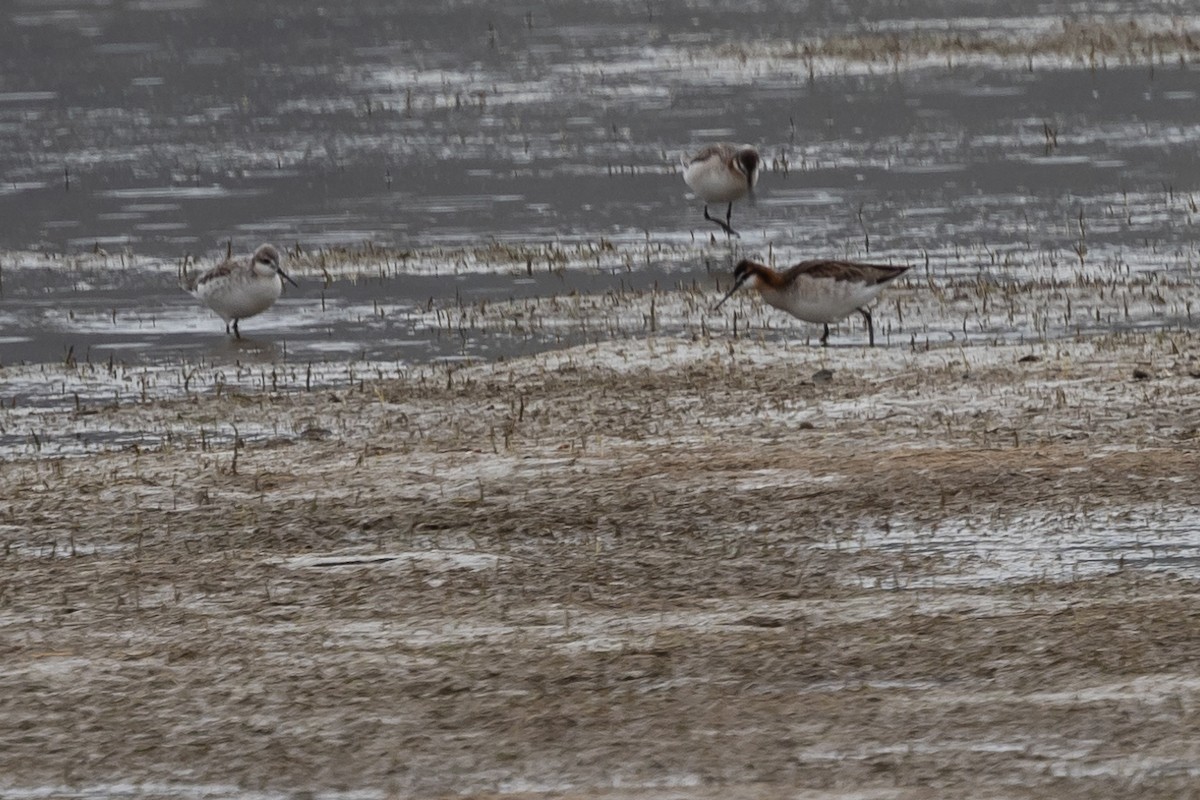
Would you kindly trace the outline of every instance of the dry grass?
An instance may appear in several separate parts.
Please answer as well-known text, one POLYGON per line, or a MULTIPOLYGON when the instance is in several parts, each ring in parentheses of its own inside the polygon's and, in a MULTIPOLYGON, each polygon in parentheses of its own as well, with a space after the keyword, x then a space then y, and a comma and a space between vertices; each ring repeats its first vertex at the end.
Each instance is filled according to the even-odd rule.
POLYGON ((1024 61, 1052 57, 1095 68, 1110 61, 1122 64, 1152 64, 1168 59, 1185 63, 1200 55, 1200 35, 1179 22, 1159 19, 1147 23, 1136 20, 1063 20, 1057 28, 1025 31, 920 28, 906 31, 849 34, 765 48, 759 43, 752 48, 732 44, 723 51, 724 55, 744 59, 768 55, 779 58, 795 58, 810 62, 821 59, 864 64, 881 63, 898 65, 908 62, 933 58, 954 62, 974 58, 989 58, 1024 61))
POLYGON ((1198 459, 1187 435, 1194 395, 1184 356, 1195 342, 1182 334, 1170 342, 1132 335, 1068 343, 1038 362, 1019 362, 1020 347, 925 352, 786 349, 749 341, 627 342, 454 371, 431 370, 346 391, 198 397, 105 409, 103 415, 143 414, 180 429, 291 419, 296 434, 225 444, 178 437, 170 448, 7 463, 0 474, 5 571, 0 590, 1 726, 12 733, 0 757, 6 787, 99 787, 140 780, 147 796, 220 788, 482 796, 696 797, 804 792, 905 798, 927 790, 995 797, 1186 797, 1199 733, 1192 712, 1200 686, 1182 667, 1200 656, 1187 620, 1200 613, 1193 580, 1111 564, 1094 578, 1072 580, 1070 566, 1040 579, 960 581, 1031 509, 1069 531, 1129 510, 1195 508, 1198 459), (906 544, 906 531, 931 530, 950 518, 974 519, 977 552, 960 559, 906 544), (1133 381, 1132 365, 1152 362, 1152 381, 1133 381), (821 365, 834 370, 832 382, 807 380, 821 365), (861 545, 866 531, 895 546, 861 545))

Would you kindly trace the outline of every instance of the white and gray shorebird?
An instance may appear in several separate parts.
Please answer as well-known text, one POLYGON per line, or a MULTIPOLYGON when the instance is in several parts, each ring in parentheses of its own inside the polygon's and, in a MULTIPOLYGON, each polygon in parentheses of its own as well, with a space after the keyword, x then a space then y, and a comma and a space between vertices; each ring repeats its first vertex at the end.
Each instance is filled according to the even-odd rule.
POLYGON ((803 321, 824 324, 824 332, 820 339, 822 345, 828 345, 829 324, 838 322, 857 310, 864 318, 868 327, 870 347, 875 345, 871 312, 866 307, 889 283, 908 270, 908 266, 879 265, 837 260, 810 260, 801 262, 783 271, 778 271, 754 261, 743 259, 734 268, 734 284, 713 309, 718 308, 744 284, 750 282, 759 292, 765 302, 803 321))
POLYGON ((280 254, 273 245, 263 244, 246 260, 239 261, 229 258, 198 276, 185 278, 184 288, 201 302, 220 316, 226 325, 226 333, 232 332, 240 339, 239 321, 258 314, 270 308, 281 294, 284 280, 298 287, 295 281, 284 272, 280 265, 280 254))
POLYGON ((704 201, 704 218, 720 226, 728 235, 735 236, 739 235, 731 226, 732 203, 748 195, 753 202, 753 191, 758 179, 762 162, 757 150, 752 145, 736 145, 728 143, 711 144, 683 159, 685 183, 704 201), (724 221, 709 215, 708 204, 727 203, 727 211, 724 221))

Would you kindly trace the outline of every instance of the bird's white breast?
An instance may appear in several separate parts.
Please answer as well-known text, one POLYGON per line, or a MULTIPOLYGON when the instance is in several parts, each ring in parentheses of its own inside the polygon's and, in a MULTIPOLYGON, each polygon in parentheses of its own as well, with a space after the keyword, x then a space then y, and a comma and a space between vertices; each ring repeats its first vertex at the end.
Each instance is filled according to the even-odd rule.
POLYGON ((884 288, 883 284, 866 284, 862 282, 809 277, 801 275, 789 286, 779 290, 759 283, 759 290, 765 302, 804 321, 814 323, 833 323, 843 319, 859 308, 871 302, 884 288))
POLYGON ((194 295, 226 321, 243 319, 264 312, 277 300, 282 291, 282 280, 275 272, 268 276, 253 276, 246 272, 239 272, 200 283, 196 288, 194 295))
POLYGON ((705 160, 693 162, 686 167, 683 178, 687 184, 700 198, 709 203, 728 203, 733 202, 745 196, 750 189, 746 177, 739 172, 731 169, 725 161, 717 157, 711 157, 705 160))

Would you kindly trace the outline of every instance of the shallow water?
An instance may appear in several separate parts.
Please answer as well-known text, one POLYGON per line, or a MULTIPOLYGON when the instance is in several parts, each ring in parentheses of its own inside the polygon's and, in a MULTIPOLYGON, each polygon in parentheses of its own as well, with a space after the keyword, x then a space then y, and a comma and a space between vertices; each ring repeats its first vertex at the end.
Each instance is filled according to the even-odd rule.
POLYGON ((901 560, 906 557, 926 558, 941 565, 916 578, 889 576, 878 583, 904 590, 954 586, 976 586, 1021 581, 1083 579, 1114 573, 1125 568, 1194 576, 1200 573, 1200 528, 1194 508, 1144 507, 1090 517, 1074 518, 1042 511, 988 519, 948 519, 934 528, 924 525, 867 532, 850 546, 890 554, 901 560))
POLYGON ((541 271, 522 277, 477 273, 443 276, 360 276, 331 283, 299 277, 300 289, 290 287, 269 311, 241 323, 241 341, 225 335, 222 321, 180 289, 175 271, 166 269, 43 268, 9 271, 4 280, 4 303, 0 310, 0 364, 107 361, 138 365, 197 360, 315 363, 357 360, 396 360, 407 362, 508 357, 586 341, 583 331, 481 331, 449 323, 431 324, 430 311, 488 300, 507 302, 571 291, 595 293, 673 285, 679 279, 666 268, 653 266, 632 271, 581 270, 568 275, 541 271))
MULTIPOLYGON (((885 294, 876 316, 882 345, 1031 341, 1116 329, 1172 329, 1192 326, 1191 302, 1172 283, 1190 281, 1194 262, 1196 95, 1193 55, 1104 54, 1097 69, 1065 53, 1003 59, 914 52, 901 59, 828 58, 815 65, 789 54, 800 42, 927 29, 1008 41, 1031 40, 1078 18, 1069 4, 859 4, 760 4, 732 13, 718 3, 572 4, 532 10, 467 2, 453 6, 358 0, 331 10, 312 2, 272 8, 208 0, 111 5, 18 2, 0 27, 0 220, 0 346, 0 364, 62 365, 60 374, 7 373, 0 402, 20 408, 78 407, 232 387, 340 385, 355 376, 429 362, 503 358, 618 336, 735 334, 749 325, 761 336, 814 339, 815 328, 737 300, 718 315, 703 312, 738 254, 779 261, 826 255, 914 264, 904 302, 885 294), (211 264, 229 242, 240 252, 266 240, 314 251, 376 243, 424 256, 385 266, 369 254, 322 275, 311 259, 289 265, 301 284, 230 340, 218 319, 179 289, 177 264, 187 254, 211 264), (727 250, 676 174, 679 153, 714 138, 757 142, 769 162, 755 207, 739 203, 733 219, 744 235, 727 250), (559 250, 544 263, 464 261, 458 251, 508 245, 559 250), (576 295, 618 298, 598 312, 520 304, 576 295), (1097 293, 1064 300, 1060 286, 1107 286, 1097 293), (89 254, 99 249, 108 255, 38 260, 27 252, 89 254)), ((1136 10, 1144 26, 1169 13, 1175 30, 1196 23, 1172 6, 1114 5, 1107 18, 1117 28, 1136 10)), ((56 443, 68 452, 129 439, 116 431, 56 443)), ((835 344, 859 346, 866 332, 850 323, 838 328, 835 344)), ((4 446, 18 452, 31 447, 29 432, 5 433, 4 446)))
MULTIPOLYGON (((1184 273, 1192 269, 1197 94, 1192 56, 1112 55, 1096 70, 1065 54, 1030 60, 917 55, 902 62, 827 59, 811 70, 803 59, 778 56, 798 41, 927 27, 992 37, 1034 37, 1077 16, 1071 4, 957 2, 952 4, 757 4, 734 13, 718 3, 581 3, 529 10, 481 4, 351 2, 334 9, 307 2, 275 7, 191 0, 184 2, 14 4, 0 28, 0 220, 0 250, 129 251, 169 262, 188 254, 212 259, 229 240, 239 252, 266 240, 307 249, 372 242, 403 248, 473 245, 489 241, 704 245, 713 233, 675 171, 680 153, 714 138, 757 142, 769 162, 757 206, 734 209, 742 252, 785 262, 821 254, 923 264, 926 280, 1117 279, 1136 272, 1184 273)), ((565 276, 529 282, 473 275, 314 286, 311 280, 245 329, 306 357, 416 359, 521 353, 529 344, 501 336, 463 348, 405 329, 402 313, 419 302, 448 307, 464 295, 495 300, 567 291, 600 292, 666 280, 711 280, 702 257, 682 257, 631 273, 570 264, 565 276)), ((0 363, 53 361, 91 350, 140 364, 228 350, 219 321, 178 292, 167 270, 76 279, 44 274, 13 276, 0 256, 0 363)), ((1179 27, 1195 23, 1174 5, 1115 4, 1106 7, 1115 26, 1135 12, 1145 25, 1168 13, 1179 27)))

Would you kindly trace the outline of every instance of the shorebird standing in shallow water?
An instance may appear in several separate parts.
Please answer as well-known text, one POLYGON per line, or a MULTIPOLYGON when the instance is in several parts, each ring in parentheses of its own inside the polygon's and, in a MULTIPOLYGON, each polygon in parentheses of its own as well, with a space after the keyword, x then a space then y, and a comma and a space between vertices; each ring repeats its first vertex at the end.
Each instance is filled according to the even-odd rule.
POLYGON ((753 199, 753 190, 758 179, 762 160, 754 146, 720 143, 707 146, 683 160, 685 183, 705 202, 703 218, 720 226, 729 236, 740 236, 731 226, 732 203, 748 195, 753 199), (727 213, 724 221, 709 215, 708 207, 709 203, 727 203, 727 213))
POLYGON ((801 262, 781 272, 756 262, 744 259, 735 266, 733 286, 715 306, 715 311, 745 283, 750 281, 769 305, 784 311, 803 321, 824 324, 824 332, 820 339, 822 345, 828 345, 829 324, 840 321, 856 310, 862 314, 867 323, 870 347, 875 345, 871 312, 864 306, 875 298, 886 285, 908 270, 908 266, 879 265, 835 260, 810 260, 801 262))
POLYGON ((239 320, 261 313, 273 305, 282 292, 282 281, 286 280, 294 286, 299 285, 281 269, 279 252, 271 244, 264 244, 246 261, 239 262, 229 258, 195 278, 187 278, 184 285, 187 291, 216 313, 225 321, 227 334, 231 331, 240 339, 239 320))

